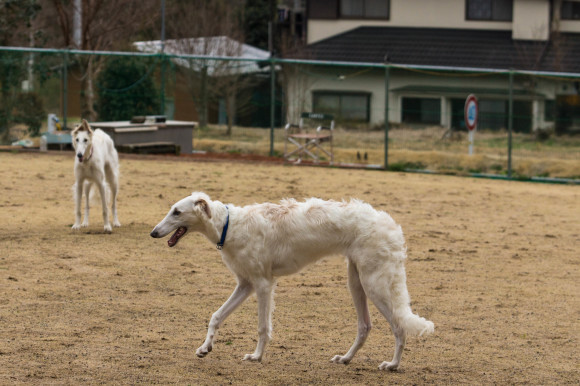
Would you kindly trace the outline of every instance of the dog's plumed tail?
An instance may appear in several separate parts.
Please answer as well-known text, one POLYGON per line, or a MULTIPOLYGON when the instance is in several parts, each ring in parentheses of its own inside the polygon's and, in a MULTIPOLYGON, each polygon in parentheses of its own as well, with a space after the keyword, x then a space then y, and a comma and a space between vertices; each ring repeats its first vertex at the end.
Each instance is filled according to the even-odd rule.
POLYGON ((403 326, 408 337, 409 336, 420 336, 432 334, 434 331, 434 323, 425 319, 425 318, 412 313, 409 307, 409 309, 405 316, 403 316, 402 321, 403 326))

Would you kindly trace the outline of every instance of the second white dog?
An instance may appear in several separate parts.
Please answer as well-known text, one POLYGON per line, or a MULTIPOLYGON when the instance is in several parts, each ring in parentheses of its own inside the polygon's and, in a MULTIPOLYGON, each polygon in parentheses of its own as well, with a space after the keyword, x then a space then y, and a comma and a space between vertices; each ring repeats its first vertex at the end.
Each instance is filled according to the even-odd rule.
POLYGON ((396 339, 395 353, 391 362, 383 362, 378 368, 382 370, 395 370, 399 366, 407 336, 428 334, 434 332, 434 323, 412 313, 407 289, 405 268, 406 250, 402 230, 387 213, 373 209, 370 205, 357 200, 347 202, 325 201, 313 198, 303 202, 284 200, 279 204, 268 203, 239 207, 211 200, 206 194, 197 192, 173 205, 168 214, 151 232, 152 237, 161 238, 175 231, 167 243, 172 248, 188 231, 199 232, 220 249, 225 263, 236 276, 238 283, 232 295, 212 316, 205 341, 195 352, 201 358, 212 350, 217 330, 226 318, 250 295, 255 292, 258 300, 258 326, 259 338, 255 353, 245 355, 244 360, 261 361, 265 347, 270 338, 272 328, 271 317, 276 277, 295 273, 307 265, 325 256, 339 254, 346 256, 348 263, 348 282, 358 317, 358 333, 353 345, 345 355, 336 355, 331 360, 336 363, 349 363, 355 354, 363 345, 371 328, 367 297, 372 301, 389 322, 396 339))
POLYGON ((76 181, 73 190, 75 205, 75 222, 71 228, 75 230, 89 226, 89 212, 90 192, 93 184, 97 185, 101 197, 104 226, 105 232, 111 232, 112 228, 109 219, 107 200, 107 182, 110 188, 112 205, 113 224, 116 228, 120 226, 117 214, 117 200, 119 172, 119 159, 113 141, 106 133, 99 129, 93 131, 87 121, 83 119, 82 123, 72 131, 72 139, 75 152, 75 161, 74 172, 76 181), (81 205, 83 190, 85 195, 85 209, 83 222, 81 224, 81 205))

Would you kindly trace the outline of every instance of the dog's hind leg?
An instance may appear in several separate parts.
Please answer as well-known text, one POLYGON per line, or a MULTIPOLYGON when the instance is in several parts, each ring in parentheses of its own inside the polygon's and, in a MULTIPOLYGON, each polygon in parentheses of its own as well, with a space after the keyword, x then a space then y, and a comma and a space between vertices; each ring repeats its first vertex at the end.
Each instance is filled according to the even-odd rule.
POLYGON ((273 308, 273 297, 275 282, 267 280, 263 280, 255 286, 258 303, 258 331, 259 339, 254 353, 245 355, 243 359, 244 360, 261 362, 265 347, 271 338, 272 325, 271 321, 273 308))
POLYGON ((83 181, 77 181, 73 188, 74 199, 75 203, 75 221, 72 227, 73 230, 78 230, 81 226, 81 207, 83 187, 83 181))
POLYGON ((348 364, 357 352, 364 344, 371 329, 371 323, 367 300, 367 297, 361 284, 358 271, 354 263, 349 260, 348 263, 348 284, 354 303, 358 319, 358 330, 356 339, 349 351, 344 356, 336 355, 330 361, 336 363, 348 364))
POLYGON ((119 183, 119 178, 118 171, 114 170, 111 166, 107 166, 105 170, 106 170, 107 181, 108 181, 111 191, 112 210, 113 222, 113 227, 120 227, 121 225, 118 219, 117 210, 117 198, 119 183))
POLYGON ((89 222, 90 200, 90 194, 92 186, 92 183, 88 181, 85 181, 84 184, 85 207, 84 214, 83 223, 82 221, 81 227, 87 227, 89 226, 89 222))
POLYGON ((406 278, 405 269, 402 261, 393 263, 396 267, 389 265, 382 268, 361 272, 361 280, 366 293, 370 299, 387 320, 391 327, 396 340, 395 347, 395 352, 391 362, 383 362, 378 368, 382 370, 396 370, 399 366, 406 341, 407 332, 403 323, 403 319, 409 314, 413 315, 410 310, 410 301, 406 286, 406 278))
POLYGON ((241 304, 252 294, 253 290, 252 286, 248 282, 240 280, 234 291, 226 302, 213 314, 209 324, 206 338, 204 343, 197 349, 196 354, 199 357, 203 357, 212 351, 213 343, 217 331, 225 319, 241 304))

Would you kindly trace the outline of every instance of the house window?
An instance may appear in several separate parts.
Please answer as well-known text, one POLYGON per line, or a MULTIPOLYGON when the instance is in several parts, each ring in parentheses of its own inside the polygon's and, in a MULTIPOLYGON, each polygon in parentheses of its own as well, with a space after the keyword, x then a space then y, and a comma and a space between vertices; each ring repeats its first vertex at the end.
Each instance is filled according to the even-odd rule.
POLYGON ((340 0, 340 17, 349 18, 378 19, 389 19, 390 0, 340 0))
POLYGON ((466 19, 469 20, 498 21, 512 21, 513 17, 513 0, 466 0, 466 19))
POLYGON ((504 100, 479 100, 479 117, 478 128, 485 130, 498 130, 507 128, 508 112, 508 102, 504 100))
POLYGON ((439 125, 441 120, 441 100, 438 98, 412 98, 404 97, 402 100, 402 119, 404 123, 410 123, 433 124, 439 125))
POLYGON ((351 122, 369 122, 370 118, 370 94, 366 93, 333 91, 315 91, 313 94, 313 112, 320 113, 330 114, 334 115, 337 120, 351 122))
POLYGON ((554 100, 545 100, 544 105, 544 121, 551 122, 555 121, 556 113, 556 101, 554 100))
MULTIPOLYGON (((479 100, 479 117, 478 128, 485 130, 503 130, 508 127, 509 111, 509 103, 505 100, 479 100)), ((513 116, 512 127, 515 132, 530 132, 532 125, 532 101, 523 101, 513 100, 513 116)))
POLYGON ((580 2, 568 1, 563 1, 561 7, 561 19, 564 20, 580 20, 580 2))

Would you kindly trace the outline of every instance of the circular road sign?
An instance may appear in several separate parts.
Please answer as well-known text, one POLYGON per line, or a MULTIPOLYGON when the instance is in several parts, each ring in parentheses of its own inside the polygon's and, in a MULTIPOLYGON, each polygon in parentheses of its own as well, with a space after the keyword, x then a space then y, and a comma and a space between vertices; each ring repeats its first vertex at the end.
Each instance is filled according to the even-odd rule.
POLYGON ((471 94, 467 98, 465 104, 464 110, 465 118, 465 122, 466 126, 469 131, 474 131, 477 127, 479 110, 478 107, 478 101, 475 95, 471 94))

